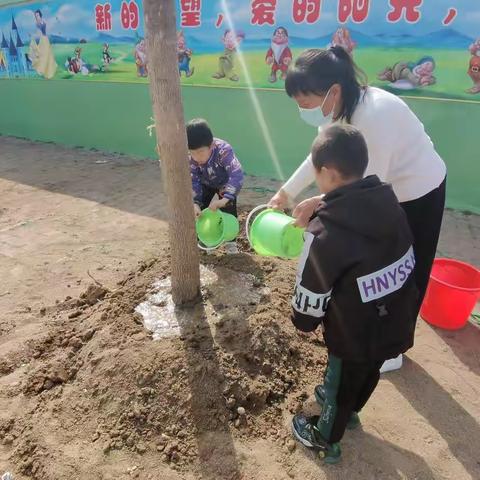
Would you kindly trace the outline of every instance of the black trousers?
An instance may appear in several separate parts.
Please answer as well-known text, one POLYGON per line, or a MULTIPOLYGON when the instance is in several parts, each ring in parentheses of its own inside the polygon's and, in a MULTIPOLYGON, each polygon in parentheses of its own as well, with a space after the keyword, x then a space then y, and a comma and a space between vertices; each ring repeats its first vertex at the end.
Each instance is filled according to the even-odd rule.
MULTIPOLYGON (((202 187, 202 196, 201 203, 200 207, 202 210, 208 207, 213 198, 217 194, 220 198, 224 198, 220 190, 208 187, 204 185, 202 187)), ((230 200, 225 207, 222 208, 221 211, 238 217, 237 208, 237 203, 236 198, 234 200, 230 200)))
POLYGON ((327 369, 325 373, 324 386, 326 396, 317 426, 323 438, 330 443, 336 443, 342 439, 352 412, 358 412, 363 408, 370 398, 378 384, 380 376, 380 371, 383 361, 373 362, 347 362, 329 353, 327 369))
POLYGON ((416 200, 400 203, 406 214, 411 230, 413 234, 414 242, 413 246, 416 260, 416 264, 414 272, 416 282, 419 292, 419 300, 418 309, 420 309, 428 284, 431 271, 437 248, 442 222, 445 205, 446 185, 446 178, 440 186, 426 195, 416 200))

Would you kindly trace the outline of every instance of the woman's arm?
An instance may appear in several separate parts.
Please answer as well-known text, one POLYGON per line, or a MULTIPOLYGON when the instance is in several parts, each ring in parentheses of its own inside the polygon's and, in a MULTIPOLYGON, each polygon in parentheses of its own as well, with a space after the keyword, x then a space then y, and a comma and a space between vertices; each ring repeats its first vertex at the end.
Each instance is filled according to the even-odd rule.
POLYGON ((314 181, 314 169, 310 154, 281 188, 272 198, 269 203, 269 207, 281 210, 285 209, 294 198, 296 197, 314 181))
POLYGON ((296 198, 300 193, 312 184, 315 178, 315 173, 312 161, 311 155, 309 155, 282 187, 282 190, 292 199, 296 198))

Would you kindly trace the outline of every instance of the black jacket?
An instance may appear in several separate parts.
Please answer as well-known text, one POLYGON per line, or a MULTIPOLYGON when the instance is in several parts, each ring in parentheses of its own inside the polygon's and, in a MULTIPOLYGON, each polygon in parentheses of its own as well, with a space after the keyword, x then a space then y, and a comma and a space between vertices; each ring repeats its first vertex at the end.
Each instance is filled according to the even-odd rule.
POLYGON ((412 347, 417 313, 417 293, 413 272, 415 262, 412 245, 412 236, 404 213, 391 187, 381 183, 377 176, 371 176, 346 186, 339 188, 325 196, 322 204, 313 217, 305 234, 305 245, 299 263, 293 300, 293 323, 299 329, 306 332, 315 330, 323 321, 325 342, 329 351, 341 359, 351 361, 376 361, 392 358, 412 347))

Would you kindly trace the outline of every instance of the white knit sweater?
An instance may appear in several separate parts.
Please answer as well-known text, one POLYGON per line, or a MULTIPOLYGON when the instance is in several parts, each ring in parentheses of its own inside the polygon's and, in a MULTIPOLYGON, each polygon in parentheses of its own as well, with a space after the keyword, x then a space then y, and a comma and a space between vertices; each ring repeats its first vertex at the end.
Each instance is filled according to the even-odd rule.
MULTIPOLYGON (((446 167, 420 121, 405 103, 398 97, 381 89, 369 87, 365 95, 356 108, 351 123, 363 133, 367 143, 369 154, 369 163, 366 175, 375 174, 383 181, 391 184, 400 202, 415 200, 427 194, 439 186, 446 176, 446 167)), ((310 155, 305 160, 284 185, 283 189, 291 198, 295 198, 314 181, 314 169, 310 155)))

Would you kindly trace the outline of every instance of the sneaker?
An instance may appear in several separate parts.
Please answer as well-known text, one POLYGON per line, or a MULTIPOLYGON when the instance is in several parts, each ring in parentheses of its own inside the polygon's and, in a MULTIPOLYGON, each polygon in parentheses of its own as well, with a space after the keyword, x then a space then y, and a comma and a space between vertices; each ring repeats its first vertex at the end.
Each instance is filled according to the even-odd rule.
POLYGON ((236 242, 226 242, 225 245, 225 250, 228 255, 238 254, 239 252, 236 242))
POLYGON ((330 464, 334 464, 339 462, 341 457, 341 451, 339 443, 330 444, 323 439, 317 427, 319 416, 308 417, 301 413, 294 415, 292 422, 292 431, 295 438, 303 445, 308 448, 318 451, 318 453, 325 463, 330 464))
POLYGON ((403 356, 401 353, 400 355, 393 359, 386 360, 383 364, 380 370, 381 375, 382 374, 391 371, 397 370, 401 368, 403 364, 403 356))
MULTIPOLYGON (((319 385, 315 387, 314 392, 315 397, 318 404, 323 407, 326 396, 324 385, 319 385)), ((352 412, 351 416, 347 424, 347 430, 353 430, 359 427, 361 424, 360 418, 357 412, 352 412)))

